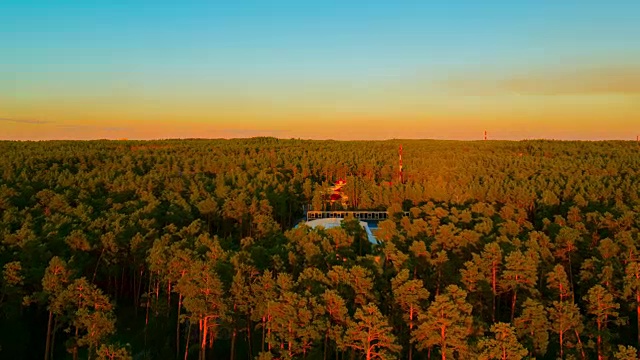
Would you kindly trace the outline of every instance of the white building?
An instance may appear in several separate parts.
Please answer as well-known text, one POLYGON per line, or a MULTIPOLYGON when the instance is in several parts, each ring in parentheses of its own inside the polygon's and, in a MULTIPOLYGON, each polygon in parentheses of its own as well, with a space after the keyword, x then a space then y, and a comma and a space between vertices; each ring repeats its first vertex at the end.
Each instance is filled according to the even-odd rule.
MULTIPOLYGON (((324 218, 322 219, 318 219, 305 222, 305 225, 312 228, 321 227, 327 229, 336 227, 340 227, 343 219, 339 218, 324 218)), ((359 224, 365 231, 367 235, 369 242, 373 244, 378 244, 377 240, 373 234, 367 223, 363 221, 360 221, 359 224)))

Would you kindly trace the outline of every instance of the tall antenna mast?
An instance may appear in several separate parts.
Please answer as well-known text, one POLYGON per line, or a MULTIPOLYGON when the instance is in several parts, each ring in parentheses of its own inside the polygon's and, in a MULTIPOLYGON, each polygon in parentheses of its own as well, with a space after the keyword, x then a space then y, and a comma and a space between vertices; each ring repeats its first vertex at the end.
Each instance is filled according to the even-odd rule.
POLYGON ((487 130, 484 130, 484 140, 486 141, 488 139, 487 134, 487 130))
POLYGON ((399 150, 399 179, 400 183, 404 183, 403 174, 403 159, 402 161, 403 148, 401 144, 400 143, 399 150))

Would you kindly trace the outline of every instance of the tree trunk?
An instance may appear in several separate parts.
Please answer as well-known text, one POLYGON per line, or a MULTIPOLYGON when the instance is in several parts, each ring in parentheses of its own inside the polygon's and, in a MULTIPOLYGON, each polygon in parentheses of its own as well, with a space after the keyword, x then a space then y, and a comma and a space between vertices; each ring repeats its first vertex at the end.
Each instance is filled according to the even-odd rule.
POLYGON ((264 352, 265 338, 265 329, 266 325, 265 318, 263 315, 262 320, 262 344, 261 351, 264 352))
POLYGON ((327 360, 327 355, 328 337, 328 333, 329 332, 325 333, 324 346, 324 353, 323 360, 327 360))
POLYGON ((176 358, 178 359, 180 355, 180 318, 182 302, 182 297, 180 293, 179 295, 179 299, 177 313, 176 337, 176 358))
POLYGON ((191 330, 192 326, 189 320, 187 320, 187 324, 188 328, 186 341, 185 348, 184 360, 186 360, 188 359, 189 347, 191 330))
POLYGON ((637 312, 637 317, 638 343, 638 358, 640 358, 640 291, 638 291, 636 292, 637 312))
POLYGON ((516 303, 517 293, 515 289, 514 290, 512 299, 511 314, 511 323, 513 323, 514 319, 515 311, 515 307, 516 303))
MULTIPOLYGON (((292 357, 292 345, 291 341, 292 340, 288 340, 288 353, 289 357, 292 357)), ((292 330, 291 321, 289 321, 288 324, 288 330, 290 338, 291 339, 292 337, 292 330)))
MULTIPOLYGON (((137 287, 137 278, 136 273, 137 273, 136 269, 132 267, 129 271, 128 277, 132 280, 129 283, 129 288, 128 290, 132 296, 134 300, 134 306, 136 301, 137 287)), ((133 261, 134 265, 135 263, 135 258, 133 261)))
POLYGON ((441 358, 442 360, 446 360, 446 338, 445 329, 443 326, 441 329, 441 338, 442 342, 441 351, 441 358))
MULTIPOLYGON (((216 337, 215 339, 216 334, 215 330, 213 330, 209 332, 209 341, 208 348, 211 350, 212 350, 215 343, 216 337)), ((215 352, 211 351, 209 353, 214 353, 215 355, 215 352)))
POLYGON ((136 306, 139 307, 140 300, 143 283, 144 275, 144 270, 141 270, 140 273, 137 292, 136 299, 136 306))
POLYGON ((367 339, 366 346, 367 347, 366 352, 366 360, 371 360, 371 355, 372 347, 371 345, 372 341, 370 333, 370 330, 367 335, 367 339))
POLYGON ((207 343, 207 337, 206 333, 207 333, 206 327, 204 323, 204 319, 200 319, 199 323, 198 321, 200 332, 200 353, 198 357, 200 360, 204 360, 205 356, 206 349, 207 343))
POLYGON ((597 349, 598 359, 601 360, 602 360, 601 342, 602 338, 601 333, 601 329, 602 325, 600 319, 598 319, 597 322, 598 331, 597 342, 597 349))
POLYGON ((573 302, 575 302, 575 291, 574 287, 572 269, 571 256, 571 252, 568 252, 569 273, 570 281, 571 293, 573 302))
POLYGON ((101 252, 95 267, 92 279, 92 283, 95 283, 95 278, 97 273, 98 267, 99 265, 104 252, 104 247, 101 252))
MULTIPOLYGON (((410 306, 410 311, 409 316, 410 314, 409 321, 410 319, 409 323, 410 335, 411 336, 413 329, 413 316, 414 312, 413 305, 412 303, 410 306)), ((412 350, 413 346, 411 341, 409 338, 409 347, 408 360, 412 360, 412 350)))
POLYGON ((249 358, 250 360, 253 359, 252 350, 252 344, 251 331, 251 327, 252 321, 251 323, 250 315, 247 315, 247 337, 249 358))
POLYGON ((199 331, 198 332, 198 340, 200 343, 199 349, 198 360, 202 360, 203 358, 202 354, 203 352, 203 347, 201 343, 202 341, 202 319, 199 319, 198 326, 199 331))
POLYGON ((55 345, 55 337, 57 330, 57 316, 54 321, 53 332, 51 338, 51 344, 50 359, 52 360, 53 358, 54 351, 55 345))
POLYGON ((137 272, 133 270, 133 286, 132 290, 134 295, 133 297, 133 301, 135 316, 137 319, 139 303, 138 305, 139 298, 139 294, 138 290, 139 288, 138 283, 137 272))
POLYGON ((151 284, 152 280, 151 276, 152 276, 150 271, 149 275, 148 290, 147 294, 146 309, 145 321, 144 336, 144 343, 146 349, 147 341, 148 330, 149 318, 150 305, 151 289, 151 284))
POLYGON ((497 283, 497 265, 495 261, 492 264, 492 322, 495 323, 496 303, 496 295, 497 289, 496 291, 497 283))
POLYGON ((203 320, 203 328, 201 346, 202 356, 202 360, 206 360, 206 352, 207 338, 208 332, 207 319, 206 316, 203 320))
POLYGON ((125 276, 125 267, 123 264, 121 275, 121 284, 120 295, 122 296, 125 292, 125 286, 127 278, 125 276))
POLYGON ((599 333, 597 339, 597 344, 598 360, 602 360, 603 359, 601 349, 601 336, 599 333))
POLYGON ((45 351, 44 360, 48 360, 49 358, 51 343, 51 332, 52 328, 53 314, 51 310, 50 309, 49 314, 48 321, 46 338, 45 351))
POLYGON ((574 329, 574 330, 577 340, 581 353, 581 358, 584 360, 586 359, 586 354, 585 354, 583 346, 579 335, 577 331, 577 330, 574 329))
POLYGON ((235 346, 237 334, 237 329, 234 327, 233 329, 231 343, 231 347, 230 352, 231 350, 230 360, 235 360, 235 346))
POLYGON ((78 360, 78 347, 77 343, 78 333, 78 327, 75 327, 75 342, 73 350, 73 360, 78 360))
POLYGON ((159 298, 160 284, 160 275, 159 272, 156 280, 155 283, 155 289, 156 301, 159 302, 159 298))
MULTIPOLYGON (((270 334, 271 336, 270 320, 271 320, 269 317, 268 321, 268 325, 269 324, 267 332, 269 339, 271 339, 271 338, 270 334)), ((271 352, 271 344, 270 341, 267 345, 268 351, 271 352)))

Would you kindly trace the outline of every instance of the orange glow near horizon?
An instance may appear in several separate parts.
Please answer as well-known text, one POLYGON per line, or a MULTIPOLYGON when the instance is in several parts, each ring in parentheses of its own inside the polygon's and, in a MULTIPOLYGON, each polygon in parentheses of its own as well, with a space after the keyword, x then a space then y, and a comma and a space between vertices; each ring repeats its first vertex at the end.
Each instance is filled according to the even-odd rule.
POLYGON ((380 90, 375 93, 348 93, 337 91, 335 95, 327 94, 314 99, 305 94, 260 101, 243 99, 219 101, 207 101, 203 99, 179 99, 172 101, 167 98, 143 101, 132 99, 96 99, 75 101, 71 98, 61 98, 54 101, 33 100, 4 105, 0 123, 0 140, 92 139, 225 138, 239 138, 257 136, 272 136, 284 138, 335 139, 339 140, 358 139, 421 138, 473 140, 481 139, 483 130, 488 129, 491 139, 508 139, 543 138, 595 140, 606 139, 633 139, 640 130, 640 95, 623 93, 541 95, 513 94, 465 95, 437 93, 432 90, 425 91, 423 97, 411 92, 385 92, 380 90))
POLYGON ((482 139, 485 128, 491 139, 635 139, 640 132, 640 53, 636 40, 639 28, 635 3, 626 7, 592 3, 573 6, 557 2, 480 3, 468 1, 461 5, 426 3, 413 5, 369 4, 366 9, 352 4, 317 8, 292 2, 273 15, 267 5, 256 3, 249 8, 232 4, 203 5, 196 3, 185 5, 179 18, 170 8, 157 7, 152 17, 144 7, 121 8, 104 5, 81 7, 8 7, 0 17, 0 129, 0 140, 91 139, 229 138, 261 136, 318 139, 387 139, 391 138, 482 139), (181 26, 165 27, 173 20, 181 26))

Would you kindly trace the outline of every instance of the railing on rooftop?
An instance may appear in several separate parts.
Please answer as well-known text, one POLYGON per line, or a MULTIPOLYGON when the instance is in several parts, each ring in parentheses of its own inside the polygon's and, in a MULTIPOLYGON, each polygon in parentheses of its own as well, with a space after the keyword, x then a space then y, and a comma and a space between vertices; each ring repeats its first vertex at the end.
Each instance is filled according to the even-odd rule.
MULTIPOLYGON (((332 218, 345 218, 350 215, 357 219, 362 220, 386 220, 388 217, 388 212, 384 211, 307 211, 307 221, 319 219, 332 218)), ((404 212, 404 216, 409 216, 409 212, 404 212)))

